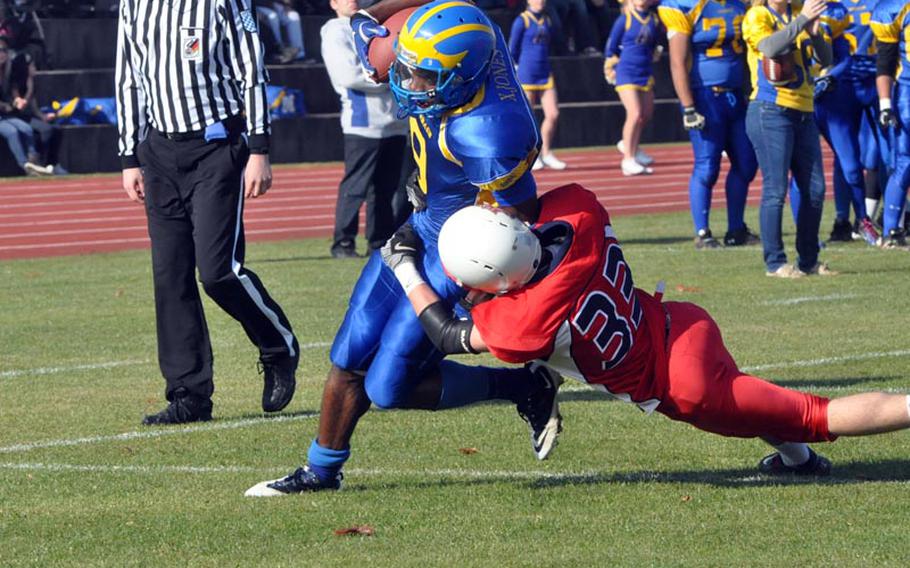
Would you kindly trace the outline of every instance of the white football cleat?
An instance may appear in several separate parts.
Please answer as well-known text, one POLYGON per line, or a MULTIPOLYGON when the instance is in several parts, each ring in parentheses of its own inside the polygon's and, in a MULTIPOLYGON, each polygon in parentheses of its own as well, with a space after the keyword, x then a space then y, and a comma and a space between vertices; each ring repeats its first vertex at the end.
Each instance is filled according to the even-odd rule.
POLYGON ((548 168, 556 170, 562 170, 566 169, 567 165, 566 163, 560 160, 551 152, 539 158, 542 164, 548 168))
POLYGON ((642 165, 634 159, 623 159, 621 163, 621 168, 623 175, 628 176, 643 175, 652 174, 653 172, 652 168, 642 165))

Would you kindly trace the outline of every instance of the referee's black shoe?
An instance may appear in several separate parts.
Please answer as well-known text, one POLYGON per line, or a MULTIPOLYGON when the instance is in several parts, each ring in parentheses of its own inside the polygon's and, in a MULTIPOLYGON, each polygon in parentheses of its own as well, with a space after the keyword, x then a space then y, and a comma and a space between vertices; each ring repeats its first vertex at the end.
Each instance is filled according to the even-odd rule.
POLYGON ((190 394, 185 388, 181 387, 174 391, 172 399, 167 407, 158 413, 145 416, 142 422, 145 425, 155 425, 178 424, 202 421, 208 421, 212 419, 212 400, 190 394))
POLYGON ((294 357, 286 357, 276 360, 260 360, 260 370, 264 376, 264 385, 262 399, 262 407, 265 412, 276 412, 285 408, 290 402, 294 396, 296 385, 295 375, 299 360, 299 354, 294 357))

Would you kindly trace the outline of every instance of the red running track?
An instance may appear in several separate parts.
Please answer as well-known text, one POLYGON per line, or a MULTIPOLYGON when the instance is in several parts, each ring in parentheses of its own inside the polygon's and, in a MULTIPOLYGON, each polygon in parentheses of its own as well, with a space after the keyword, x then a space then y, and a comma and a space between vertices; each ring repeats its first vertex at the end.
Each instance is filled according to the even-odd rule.
MULTIPOLYGON (((143 208, 127 199, 119 184, 119 177, 107 175, 74 179, 25 179, 0 183, 0 259, 58 256, 149 248, 143 208)), ((617 215, 688 210, 688 177, 691 172, 692 156, 688 143, 649 149, 656 159, 654 175, 624 178, 619 171, 620 155, 613 149, 582 150, 558 154, 569 164, 569 169, 560 172, 544 170, 536 174, 540 191, 544 192, 567 183, 576 182, 595 192, 612 215, 617 215)), ((327 164, 276 168, 273 188, 265 197, 247 201, 244 219, 248 242, 268 241, 332 236, 336 189, 342 175, 342 164, 327 164)), ((725 160, 713 202, 715 209, 725 206, 722 184, 727 167, 725 160)), ((752 184, 748 204, 757 204, 760 196, 760 175, 752 184)), ((826 147, 826 181, 830 189, 831 156, 826 147)))

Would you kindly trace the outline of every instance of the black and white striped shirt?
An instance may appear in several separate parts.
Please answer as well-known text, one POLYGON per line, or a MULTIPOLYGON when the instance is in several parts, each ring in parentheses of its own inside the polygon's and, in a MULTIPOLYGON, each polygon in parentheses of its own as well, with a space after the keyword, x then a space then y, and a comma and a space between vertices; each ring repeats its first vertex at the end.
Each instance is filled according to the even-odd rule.
POLYGON ((168 135, 203 130, 209 125, 244 112, 251 151, 267 152, 269 127, 266 85, 268 80, 252 0, 121 0, 120 8, 116 71, 116 93, 119 135, 119 150, 123 168, 140 166, 134 152, 149 126, 168 135))

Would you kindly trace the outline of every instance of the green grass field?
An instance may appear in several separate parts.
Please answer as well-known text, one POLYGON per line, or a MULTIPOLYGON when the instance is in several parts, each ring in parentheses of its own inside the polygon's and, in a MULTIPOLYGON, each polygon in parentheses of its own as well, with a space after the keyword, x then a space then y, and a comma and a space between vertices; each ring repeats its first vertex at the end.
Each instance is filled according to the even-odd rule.
MULTIPOLYGON (((910 562, 908 487, 910 475, 910 434, 842 440, 820 449, 836 464, 831 479, 790 481, 759 478, 754 466, 769 450, 759 441, 720 438, 604 398, 579 384, 568 384, 561 394, 565 430, 551 459, 539 464, 531 454, 524 425, 509 405, 488 404, 450 412, 372 411, 356 431, 344 492, 271 499, 244 499, 243 490, 258 481, 283 475, 299 464, 316 427, 321 385, 328 367, 327 350, 362 262, 330 260, 326 239, 249 246, 248 262, 286 309, 304 348, 297 397, 280 417, 265 419, 258 410, 262 383, 256 372, 256 354, 237 325, 210 303, 206 304, 216 358, 215 421, 203 425, 151 429, 138 426, 142 415, 163 407, 163 381, 157 372, 149 252, 0 262, 0 565, 5 566, 600 566, 907 566, 910 562), (371 525, 374 536, 335 536, 335 529, 371 525)), ((870 249, 861 243, 829 247, 822 255, 842 276, 786 281, 765 278, 759 249, 695 252, 687 214, 621 217, 614 221, 639 286, 649 289, 665 278, 670 299, 695 301, 714 313, 739 364, 784 385, 832 396, 877 389, 909 391, 906 322, 910 307, 907 285, 910 254, 870 249)))

